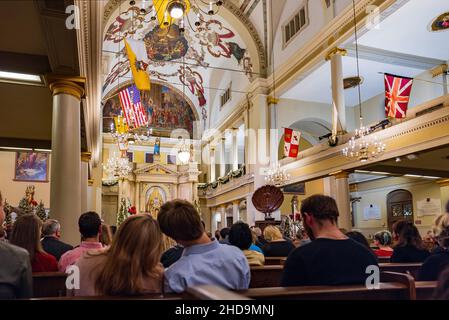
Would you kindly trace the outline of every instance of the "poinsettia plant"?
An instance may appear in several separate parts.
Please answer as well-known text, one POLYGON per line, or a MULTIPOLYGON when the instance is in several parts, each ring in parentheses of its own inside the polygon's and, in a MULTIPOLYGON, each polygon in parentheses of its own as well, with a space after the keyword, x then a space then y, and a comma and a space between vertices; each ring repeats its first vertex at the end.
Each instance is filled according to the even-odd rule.
POLYGON ((128 212, 130 215, 134 215, 137 214, 137 210, 135 206, 131 206, 128 210, 128 212))

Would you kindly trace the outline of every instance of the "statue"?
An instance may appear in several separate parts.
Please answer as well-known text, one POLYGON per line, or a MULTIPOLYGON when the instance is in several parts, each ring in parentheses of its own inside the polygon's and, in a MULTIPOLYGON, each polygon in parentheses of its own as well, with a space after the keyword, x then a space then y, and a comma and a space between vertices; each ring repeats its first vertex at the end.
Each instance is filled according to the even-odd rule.
POLYGON ((159 191, 159 188, 155 187, 154 187, 148 199, 146 206, 146 212, 150 213, 154 219, 157 219, 160 209, 163 203, 164 202, 163 197, 159 191))

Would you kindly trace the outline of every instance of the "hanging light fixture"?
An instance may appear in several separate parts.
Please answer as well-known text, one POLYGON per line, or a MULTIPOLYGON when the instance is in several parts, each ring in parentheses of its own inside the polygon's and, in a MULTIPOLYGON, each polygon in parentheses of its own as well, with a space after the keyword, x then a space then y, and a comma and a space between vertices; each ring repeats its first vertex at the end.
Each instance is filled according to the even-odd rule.
POLYGON ((285 169, 281 169, 279 162, 276 166, 275 164, 271 169, 269 169, 265 177, 265 182, 270 185, 274 185, 275 186, 280 187, 286 184, 290 181, 290 174, 287 173, 285 169))
MULTIPOLYGON (((360 116, 359 121, 360 127, 355 130, 355 135, 350 140, 347 147, 342 150, 344 156, 350 159, 356 159, 362 162, 366 162, 383 154, 386 148, 386 144, 378 140, 377 136, 371 134, 371 130, 370 127, 365 127, 363 123, 361 90, 361 81, 357 82, 358 94, 358 103, 360 116)), ((357 69, 357 78, 362 79, 360 76, 359 55, 358 44, 358 35, 356 15, 355 0, 353 0, 353 14, 354 20, 355 42, 357 69)))
POLYGON ((172 1, 167 7, 169 13, 172 19, 180 19, 184 14, 185 10, 185 6, 182 1, 172 1))
POLYGON ((128 158, 126 156, 124 157, 118 157, 115 153, 112 157, 107 160, 107 163, 103 165, 103 168, 108 178, 107 180, 112 180, 123 179, 129 175, 132 171, 132 168, 128 158))
POLYGON ((180 140, 181 144, 181 145, 178 150, 178 157, 179 161, 183 164, 187 164, 190 160, 190 148, 188 144, 186 144, 182 137, 177 138, 180 140))

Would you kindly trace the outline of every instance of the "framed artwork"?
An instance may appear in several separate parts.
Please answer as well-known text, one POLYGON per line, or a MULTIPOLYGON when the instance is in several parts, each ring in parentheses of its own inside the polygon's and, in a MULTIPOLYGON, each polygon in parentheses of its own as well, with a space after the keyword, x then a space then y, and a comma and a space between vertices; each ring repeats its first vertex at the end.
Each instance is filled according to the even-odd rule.
POLYGON ((305 195, 305 183, 297 183, 295 184, 294 184, 283 187, 282 191, 286 194, 305 195))
POLYGON ((167 164, 172 164, 176 165, 177 164, 176 155, 167 155, 167 164))
POLYGON ((152 153, 145 153, 145 163, 154 163, 154 157, 152 153))
POLYGON ((48 182, 49 158, 49 153, 41 152, 22 151, 20 152, 16 152, 15 165, 15 171, 14 180, 17 181, 40 182, 48 182))

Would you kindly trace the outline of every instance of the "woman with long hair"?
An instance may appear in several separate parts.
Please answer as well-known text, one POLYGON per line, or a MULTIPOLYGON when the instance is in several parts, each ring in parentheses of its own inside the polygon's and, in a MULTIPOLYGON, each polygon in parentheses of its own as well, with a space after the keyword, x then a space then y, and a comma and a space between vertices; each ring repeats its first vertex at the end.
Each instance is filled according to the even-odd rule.
POLYGON ((422 239, 416 226, 412 222, 407 222, 401 228, 396 246, 394 248, 393 254, 391 257, 391 262, 396 263, 412 263, 423 262, 430 254, 428 250, 426 250, 422 239))
POLYGON ((394 250, 391 246, 392 244, 392 239, 393 239, 392 235, 389 231, 383 230, 385 231, 380 231, 374 234, 374 244, 378 249, 374 250, 374 254, 375 253, 377 257, 382 257, 391 258, 392 255, 394 250))
POLYGON ((265 228, 263 233, 264 237, 267 242, 262 248, 263 253, 267 257, 287 257, 291 251, 292 251, 296 248, 291 241, 284 239, 280 230, 278 227, 269 225, 265 228))
POLYGON ((159 261, 162 253, 162 234, 157 222, 149 215, 144 214, 131 216, 122 223, 113 239, 110 247, 106 250, 86 253, 78 260, 77 265, 80 271, 80 289, 75 291, 75 295, 82 296, 100 295, 111 296, 128 296, 162 292, 163 280, 163 268, 159 261))
POLYGON ((58 264, 56 258, 43 250, 40 240, 41 234, 41 220, 33 214, 26 214, 18 217, 14 223, 10 243, 23 248, 27 250, 29 254, 32 267, 32 272, 49 272, 58 271, 58 264))

